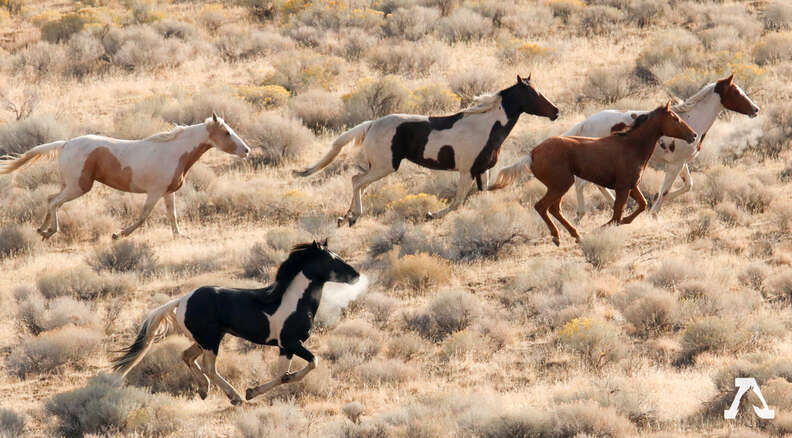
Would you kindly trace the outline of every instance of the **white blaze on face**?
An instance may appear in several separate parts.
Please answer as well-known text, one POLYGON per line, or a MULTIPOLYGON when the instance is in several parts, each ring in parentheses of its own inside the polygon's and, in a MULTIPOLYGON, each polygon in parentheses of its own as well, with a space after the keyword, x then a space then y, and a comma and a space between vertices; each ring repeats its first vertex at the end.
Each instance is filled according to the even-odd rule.
POLYGON ((280 334, 285 322, 296 310, 298 302, 302 297, 305 290, 311 282, 301 271, 291 282, 284 294, 281 301, 280 305, 275 312, 269 316, 269 335, 267 341, 276 340, 280 347, 280 334))

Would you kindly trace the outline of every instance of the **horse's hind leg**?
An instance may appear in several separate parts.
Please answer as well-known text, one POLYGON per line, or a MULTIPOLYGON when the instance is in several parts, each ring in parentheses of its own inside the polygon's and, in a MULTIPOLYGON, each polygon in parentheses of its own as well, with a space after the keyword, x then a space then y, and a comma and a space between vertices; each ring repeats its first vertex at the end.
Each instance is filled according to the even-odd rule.
POLYGON ((63 204, 79 197, 86 192, 78 186, 72 185, 66 185, 59 193, 48 198, 48 209, 45 221, 39 229, 38 231, 42 236, 45 239, 49 238, 59 230, 59 225, 57 211, 63 204))
POLYGON ((353 191, 352 201, 349 209, 345 216, 338 218, 338 226, 342 225, 344 221, 348 221, 350 228, 362 214, 362 193, 365 188, 372 183, 394 172, 393 168, 389 166, 376 168, 372 167, 367 171, 361 174, 356 175, 352 177, 353 191))
POLYGON ((284 383, 283 378, 289 373, 292 356, 292 354, 288 354, 283 350, 281 349, 278 359, 277 368, 273 379, 261 385, 246 389, 246 400, 250 400, 284 383))
POLYGON ((186 237, 181 232, 178 225, 175 208, 175 194, 172 192, 164 195, 164 200, 167 214, 171 223, 172 232, 174 236, 181 236, 186 237))
POLYGON ((561 197, 551 191, 550 189, 548 191, 534 206, 534 207, 546 224, 552 236, 552 241, 556 246, 560 246, 560 238, 557 228, 548 215, 548 210, 552 204, 556 202, 561 197))
POLYGON ((577 201, 577 214, 575 220, 576 224, 580 222, 585 214, 586 208, 584 190, 587 181, 577 177, 575 177, 575 183, 574 183, 577 201))
POLYGON ((632 222, 640 213, 646 209, 647 203, 646 199, 642 194, 637 186, 630 191, 630 196, 636 201, 638 205, 635 211, 631 214, 625 218, 621 220, 621 224, 628 224, 632 222))
POLYGON ((203 399, 207 398, 210 383, 209 378, 206 374, 204 374, 195 362, 198 357, 203 351, 197 343, 193 343, 189 348, 182 353, 182 358, 185 363, 193 374, 195 375, 199 382, 199 396, 203 399))
POLYGON ((112 239, 117 239, 120 237, 126 237, 136 229, 142 225, 150 214, 157 202, 162 197, 162 193, 148 193, 141 213, 137 221, 130 226, 117 233, 112 234, 112 239))
POLYGON ((293 383, 301 380, 318 365, 318 361, 316 357, 300 343, 299 344, 288 348, 288 350, 307 362, 307 365, 300 370, 294 373, 287 372, 282 378, 282 383, 293 383))
POLYGON ((435 213, 429 212, 427 214, 427 218, 430 219, 440 218, 452 211, 456 209, 464 203, 473 182, 473 177, 467 172, 462 171, 460 174, 455 198, 452 201, 447 207, 435 213))
POLYGON ((218 374, 215 366, 216 362, 216 356, 214 352, 204 350, 202 358, 203 372, 208 376, 210 380, 221 388, 227 395, 233 405, 238 405, 242 403, 242 398, 238 393, 222 376, 218 374))

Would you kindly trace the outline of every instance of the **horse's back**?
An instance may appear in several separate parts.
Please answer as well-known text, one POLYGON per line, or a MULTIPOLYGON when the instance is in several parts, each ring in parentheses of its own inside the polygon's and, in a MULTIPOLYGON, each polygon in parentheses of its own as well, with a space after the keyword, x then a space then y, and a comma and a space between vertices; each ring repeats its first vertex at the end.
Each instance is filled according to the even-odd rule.
POLYGON ((620 131, 632 125, 637 116, 646 112, 646 111, 603 110, 592 115, 569 130, 564 135, 570 136, 593 137, 595 138, 607 136, 614 132, 620 131))

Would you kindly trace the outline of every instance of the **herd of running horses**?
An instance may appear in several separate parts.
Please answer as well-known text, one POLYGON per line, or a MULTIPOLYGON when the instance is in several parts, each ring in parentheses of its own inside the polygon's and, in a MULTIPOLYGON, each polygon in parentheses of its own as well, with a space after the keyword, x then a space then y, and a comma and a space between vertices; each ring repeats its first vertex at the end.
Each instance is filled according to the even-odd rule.
MULTIPOLYGON (((670 101, 651 111, 602 111, 587 118, 562 135, 545 140, 512 166, 504 167, 490 183, 489 172, 497 162, 501 146, 523 113, 556 119, 560 111, 531 84, 530 76, 499 92, 478 97, 469 108, 453 115, 441 117, 394 114, 359 124, 337 137, 328 153, 315 165, 293 174, 304 177, 315 173, 331 163, 347 143, 363 144, 364 171, 352 177, 352 200, 349 210, 337 223, 353 225, 362 214, 362 192, 368 185, 398 170, 404 158, 428 169, 459 171, 456 196, 444 210, 426 213, 429 218, 438 218, 461 206, 475 182, 480 190, 495 190, 507 186, 528 170, 548 188, 545 194, 534 206, 549 228, 554 244, 560 245, 559 232, 547 213, 553 215, 577 241, 581 236, 560 210, 561 199, 574 184, 578 194, 578 221, 586 210, 582 189, 587 181, 598 185, 604 195, 613 201, 613 215, 608 224, 630 224, 648 205, 637 185, 649 160, 665 165, 665 178, 651 209, 657 213, 662 203, 693 188, 688 163, 696 157, 707 132, 724 109, 755 117, 760 110, 734 81, 733 75, 709 84, 682 103, 672 106, 670 101), (621 217, 629 197, 636 201, 636 208, 629 216, 621 217), (683 187, 671 193, 670 189, 678 176, 683 180, 683 187)), ((279 349, 278 371, 274 380, 246 390, 247 401, 283 383, 299 381, 317 365, 316 356, 305 347, 321 298, 324 282, 356 283, 361 275, 328 248, 326 241, 297 245, 278 269, 273 283, 261 289, 200 287, 153 310, 145 319, 134 342, 112 362, 114 370, 126 375, 144 356, 149 347, 172 326, 193 342, 181 357, 200 383, 199 396, 205 398, 212 383, 220 387, 234 404, 242 403, 242 397, 214 368, 220 343, 226 333, 279 349), (294 354, 308 363, 295 373, 289 370, 294 354)), ((60 192, 49 196, 45 220, 38 231, 45 240, 58 231, 58 210, 63 204, 89 192, 95 180, 120 191, 147 194, 139 219, 111 236, 115 239, 129 235, 145 221, 160 198, 164 198, 174 236, 180 234, 173 195, 182 185, 191 166, 212 147, 244 159, 251 150, 223 119, 214 114, 203 123, 178 128, 140 140, 121 140, 92 134, 36 146, 23 154, 0 159, 0 174, 8 174, 47 156, 57 154, 62 183, 60 192)))

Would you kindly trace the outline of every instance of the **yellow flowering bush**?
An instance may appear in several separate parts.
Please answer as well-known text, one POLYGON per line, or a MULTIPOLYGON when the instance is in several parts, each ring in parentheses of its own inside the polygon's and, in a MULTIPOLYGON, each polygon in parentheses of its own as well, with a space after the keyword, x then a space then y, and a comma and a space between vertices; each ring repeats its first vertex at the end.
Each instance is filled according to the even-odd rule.
POLYGON ((620 342, 618 329, 614 324, 597 318, 580 317, 570 320, 558 331, 558 339, 560 343, 580 354, 586 363, 594 368, 600 368, 606 364, 618 358, 620 351, 620 342))

